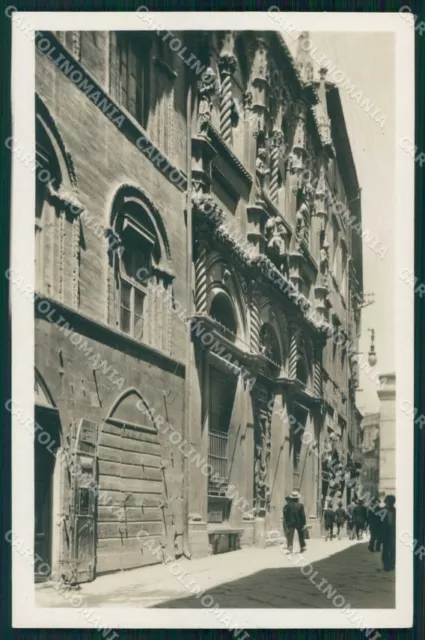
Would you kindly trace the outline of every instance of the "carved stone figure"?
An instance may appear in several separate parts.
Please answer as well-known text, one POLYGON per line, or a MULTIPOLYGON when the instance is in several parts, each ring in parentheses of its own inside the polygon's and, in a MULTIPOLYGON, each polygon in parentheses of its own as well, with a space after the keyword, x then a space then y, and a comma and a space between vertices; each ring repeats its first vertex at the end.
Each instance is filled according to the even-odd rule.
POLYGON ((204 74, 203 73, 202 78, 198 83, 199 102, 198 113, 198 120, 201 131, 211 119, 212 97, 217 91, 217 81, 216 76, 211 67, 208 67, 204 74))
POLYGON ((265 226, 265 232, 267 243, 267 252, 268 256, 274 263, 282 273, 287 273, 289 265, 288 260, 288 233, 282 220, 277 217, 269 218, 265 226))
POLYGON ((320 250, 320 272, 323 280, 328 275, 329 269, 329 245, 326 238, 320 250))
POLYGON ((303 240, 306 240, 307 226, 306 221, 306 217, 309 212, 307 205, 303 202, 296 214, 296 230, 295 228, 296 246, 297 250, 299 249, 303 240))
POLYGON ((269 170, 267 166, 267 152, 264 147, 260 147, 257 152, 256 164, 257 184, 258 194, 263 195, 266 177, 269 173, 269 170))

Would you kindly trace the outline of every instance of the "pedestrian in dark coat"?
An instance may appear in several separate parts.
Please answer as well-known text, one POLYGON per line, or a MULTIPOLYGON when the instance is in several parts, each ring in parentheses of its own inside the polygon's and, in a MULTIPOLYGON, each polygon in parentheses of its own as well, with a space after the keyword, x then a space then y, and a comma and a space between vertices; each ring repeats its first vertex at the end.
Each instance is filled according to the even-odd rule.
POLYGON ((363 500, 359 499, 357 504, 353 511, 353 518, 357 540, 360 540, 367 525, 367 510, 363 503, 363 500))
POLYGON ((376 545, 375 547, 377 552, 381 552, 382 543, 382 539, 383 521, 386 514, 386 507, 383 501, 379 499, 379 504, 376 512, 377 518, 377 530, 376 545))
POLYGON ((382 559, 384 571, 391 571, 395 569, 396 559, 396 520, 395 497, 392 495, 386 495, 384 503, 385 503, 386 513, 382 522, 382 559))
POLYGON ((284 510, 284 520, 287 530, 288 553, 293 553, 293 539, 295 531, 297 531, 300 545, 300 551, 303 552, 306 548, 304 533, 304 531, 306 524, 306 519, 304 507, 299 501, 299 494, 297 491, 293 491, 290 495, 290 500, 284 510))
POLYGON ((287 516, 288 506, 290 502, 290 497, 286 495, 285 500, 286 502, 283 508, 283 524, 284 534, 288 544, 288 528, 286 523, 287 521, 287 516))
POLYGON ((343 505, 342 501, 338 501, 338 507, 335 513, 336 517, 337 535, 339 540, 340 538, 340 533, 341 529, 344 525, 348 518, 348 516, 344 508, 343 509, 343 505))
POLYGON ((335 523, 336 517, 335 512, 332 507, 332 502, 328 502, 327 508, 324 511, 325 537, 325 542, 330 538, 331 542, 333 538, 333 528, 335 523))

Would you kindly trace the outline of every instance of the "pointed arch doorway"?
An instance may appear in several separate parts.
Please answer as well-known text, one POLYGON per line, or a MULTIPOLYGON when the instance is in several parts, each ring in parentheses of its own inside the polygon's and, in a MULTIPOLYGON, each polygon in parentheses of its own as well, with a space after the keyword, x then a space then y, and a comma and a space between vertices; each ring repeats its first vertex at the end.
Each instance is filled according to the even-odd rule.
POLYGON ((160 546, 167 547, 171 540, 167 533, 167 491, 161 455, 161 445, 158 432, 142 398, 136 390, 127 392, 118 399, 104 423, 98 439, 98 472, 99 484, 97 518, 96 559, 96 574, 138 567, 161 562, 162 558, 154 555, 150 549, 160 546), (140 411, 140 405, 146 410, 140 411))

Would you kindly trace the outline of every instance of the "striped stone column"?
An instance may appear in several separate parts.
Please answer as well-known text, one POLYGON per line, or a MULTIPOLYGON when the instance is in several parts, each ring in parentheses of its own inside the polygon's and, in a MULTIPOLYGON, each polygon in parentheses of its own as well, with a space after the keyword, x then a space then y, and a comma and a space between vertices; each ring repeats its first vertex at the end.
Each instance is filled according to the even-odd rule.
POLYGON ((253 353, 259 353, 260 323, 259 300, 259 292, 255 287, 252 291, 250 306, 251 323, 250 340, 250 348, 253 353))
POLYGON ((271 139, 270 168, 271 173, 270 176, 270 196, 272 201, 276 206, 278 199, 279 177, 279 171, 278 167, 279 163, 279 156, 283 147, 284 137, 281 131, 277 130, 273 132, 271 139))
POLYGON ((296 325, 291 324, 290 338, 289 361, 289 377, 292 379, 296 379, 297 375, 298 351, 298 334, 296 325))
POLYGON ((314 351, 314 393, 315 397, 322 397, 322 352, 320 348, 316 347, 314 351))
POLYGON ((207 309, 207 270, 206 266, 207 258, 207 242, 203 239, 199 241, 197 249, 197 257, 195 263, 195 301, 196 311, 199 313, 206 313, 207 309))
POLYGON ((227 144, 231 144, 232 124, 231 120, 233 99, 232 94, 232 75, 236 68, 236 58, 231 54, 226 53, 221 55, 219 58, 219 65, 221 82, 220 93, 220 131, 221 135, 227 144))

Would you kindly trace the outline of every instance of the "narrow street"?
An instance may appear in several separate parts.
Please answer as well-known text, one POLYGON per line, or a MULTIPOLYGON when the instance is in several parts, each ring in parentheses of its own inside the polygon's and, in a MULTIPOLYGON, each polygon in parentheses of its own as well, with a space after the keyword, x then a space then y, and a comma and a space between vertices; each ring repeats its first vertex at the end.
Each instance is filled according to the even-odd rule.
MULTIPOLYGON (((177 608, 203 608, 200 599, 190 593, 187 587, 192 581, 213 598, 214 604, 226 609, 237 608, 333 608, 331 601, 316 585, 323 579, 332 587, 331 598, 339 594, 353 609, 372 608, 395 608, 395 574, 381 572, 381 559, 379 553, 369 553, 366 542, 351 542, 345 539, 340 541, 310 540, 308 550, 303 554, 304 562, 298 562, 299 557, 296 553, 293 560, 275 547, 263 549, 251 548, 192 561, 179 560, 177 564, 180 570, 177 575, 172 575, 170 567, 177 571, 176 564, 168 566, 158 565, 100 577, 93 582, 84 585, 76 593, 87 607, 118 606, 177 608), (300 570, 301 566, 311 563, 317 573, 313 583, 300 570)), ((55 590, 47 586, 37 586, 36 591, 37 606, 61 607, 70 606, 55 590)))

